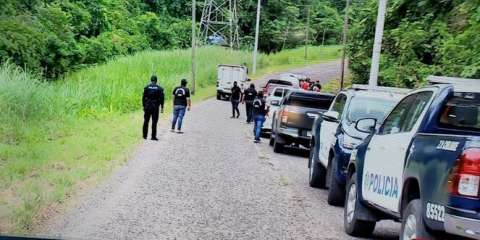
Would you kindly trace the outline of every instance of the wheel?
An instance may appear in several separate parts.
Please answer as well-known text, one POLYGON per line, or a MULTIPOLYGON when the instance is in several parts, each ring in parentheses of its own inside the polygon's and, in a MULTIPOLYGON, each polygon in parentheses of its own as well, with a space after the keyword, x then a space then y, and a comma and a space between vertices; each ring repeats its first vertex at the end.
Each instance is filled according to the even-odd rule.
POLYGON ((432 240, 435 238, 430 234, 429 234, 425 226, 422 215, 421 200, 417 199, 411 201, 403 211, 403 216, 402 223, 401 227, 400 240, 427 239, 432 240))
POLYGON ((358 209, 360 203, 359 203, 357 194, 356 173, 350 177, 347 187, 347 194, 346 201, 347 199, 346 205, 344 209, 344 228, 346 233, 352 236, 359 237, 366 237, 372 234, 375 228, 376 222, 373 222, 361 220, 358 219, 358 214, 356 210, 358 209))
POLYGON ((345 186, 344 186, 338 182, 337 178, 335 177, 337 172, 337 165, 334 161, 334 158, 331 158, 329 166, 327 172, 328 180, 327 178, 329 188, 327 201, 329 205, 336 206, 344 206, 345 202, 345 186))
POLYGON ((221 100, 222 98, 220 93, 217 93, 217 100, 221 100))
POLYGON ((310 150, 310 154, 309 159, 310 162, 309 167, 309 185, 310 187, 319 188, 326 188, 326 169, 322 164, 318 162, 318 158, 314 147, 313 146, 310 150))
POLYGON ((276 135, 274 139, 274 145, 273 143, 274 152, 277 153, 283 153, 284 151, 284 144, 279 143, 279 139, 280 137, 276 135))
POLYGON ((274 146, 275 138, 275 133, 273 125, 273 122, 272 124, 272 129, 271 131, 269 144, 270 146, 274 146))

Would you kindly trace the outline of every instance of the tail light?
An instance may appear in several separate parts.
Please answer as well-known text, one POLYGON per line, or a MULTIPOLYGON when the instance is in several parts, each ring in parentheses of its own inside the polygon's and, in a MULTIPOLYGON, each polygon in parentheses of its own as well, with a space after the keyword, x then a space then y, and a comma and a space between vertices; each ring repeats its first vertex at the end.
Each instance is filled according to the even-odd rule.
POLYGON ((461 155, 457 161, 455 166, 452 172, 449 177, 448 185, 450 194, 460 196, 471 197, 476 198, 480 198, 480 157, 480 148, 471 148, 465 150, 461 155))
POLYGON ((289 110, 290 109, 286 108, 282 111, 281 116, 281 121, 282 123, 286 123, 288 122, 288 118, 289 110))

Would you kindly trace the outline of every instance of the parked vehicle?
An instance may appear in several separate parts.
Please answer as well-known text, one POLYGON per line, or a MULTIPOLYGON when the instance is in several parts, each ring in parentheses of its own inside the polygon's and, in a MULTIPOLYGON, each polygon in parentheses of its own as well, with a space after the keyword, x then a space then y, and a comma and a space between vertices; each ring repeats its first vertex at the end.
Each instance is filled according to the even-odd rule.
POLYGON ((283 152, 285 145, 301 145, 307 148, 310 147, 311 132, 314 119, 319 116, 329 108, 335 96, 331 94, 321 93, 300 90, 296 90, 288 93, 283 99, 279 109, 276 113, 273 120, 272 131, 270 142, 273 146, 276 153, 283 152))
POLYGON ((265 96, 266 96, 270 95, 273 90, 277 87, 287 87, 297 89, 299 88, 299 79, 296 78, 288 75, 283 75, 278 79, 272 79, 268 80, 268 81, 263 89, 264 95, 265 96))
POLYGON ((347 200, 344 212, 344 226, 347 233, 354 236, 365 236, 373 231, 377 221, 384 219, 394 219, 402 222, 400 238, 404 240, 409 239, 461 239, 461 236, 480 240, 480 80, 472 80, 431 77, 433 83, 451 83, 433 85, 413 92, 400 101, 377 130, 375 127, 377 120, 372 118, 360 119, 356 124, 357 130, 370 134, 366 141, 353 151, 347 170, 348 183, 347 188, 347 200))
POLYGON ((332 205, 340 206, 344 205, 346 177, 345 170, 350 158, 351 151, 362 142, 369 135, 355 129, 355 123, 358 119, 365 118, 375 118, 379 122, 383 121, 384 117, 388 114, 399 100, 410 90, 406 89, 378 87, 374 88, 370 88, 362 85, 354 85, 351 89, 340 92, 333 103, 328 112, 324 113, 322 117, 315 120, 313 126, 309 164, 309 184, 313 187, 329 188, 328 195, 328 203, 332 205))
POLYGON ((235 80, 240 87, 242 84, 247 85, 246 83, 248 79, 247 76, 247 71, 248 71, 246 66, 234 65, 218 65, 217 70, 217 99, 220 100, 223 98, 229 98, 231 94, 231 89, 235 80))
POLYGON ((262 129, 263 134, 264 133, 270 133, 272 128, 272 124, 273 122, 272 120, 275 112, 279 109, 280 105, 281 102, 285 95, 286 95, 293 89, 288 87, 276 87, 266 98, 266 103, 268 107, 269 105, 269 111, 266 117, 266 120, 262 129))

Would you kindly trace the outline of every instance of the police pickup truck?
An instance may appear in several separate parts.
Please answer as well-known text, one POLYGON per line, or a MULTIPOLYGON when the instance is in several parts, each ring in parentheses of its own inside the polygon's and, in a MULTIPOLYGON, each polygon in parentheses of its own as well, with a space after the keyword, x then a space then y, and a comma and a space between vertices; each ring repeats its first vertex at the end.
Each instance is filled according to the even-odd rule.
POLYGON ((344 209, 344 228, 347 233, 354 236, 365 236, 372 233, 378 220, 391 219, 402 222, 400 239, 458 239, 465 238, 480 239, 480 80, 437 77, 428 77, 432 85, 412 92, 401 100, 377 129, 375 119, 361 119, 356 122, 356 128, 361 131, 370 133, 369 137, 352 152, 347 171, 348 183, 346 189, 346 205, 344 209))

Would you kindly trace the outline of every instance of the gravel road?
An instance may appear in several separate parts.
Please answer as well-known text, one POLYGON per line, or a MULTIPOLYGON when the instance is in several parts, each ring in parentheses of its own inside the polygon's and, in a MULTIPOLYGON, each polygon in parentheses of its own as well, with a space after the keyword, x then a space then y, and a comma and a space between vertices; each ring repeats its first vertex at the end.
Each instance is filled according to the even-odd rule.
MULTIPOLYGON (((65 214, 54 219, 43 231, 44 235, 72 239, 352 239, 343 232, 343 209, 327 205, 325 191, 308 187, 308 174, 306 153, 296 149, 290 155, 273 153, 266 140, 259 144, 252 143, 252 125, 245 124, 243 105, 241 119, 230 119, 230 103, 210 99, 193 106, 192 111, 187 113, 184 128, 185 134, 169 133, 167 121, 160 123, 160 142, 146 141, 138 147, 136 154, 123 166, 119 168, 102 184, 79 197, 74 205, 65 214)), ((336 77, 339 68, 337 62, 331 62, 300 69, 294 72, 310 75, 323 81, 336 77)), ((398 239, 399 225, 389 222, 379 224, 372 239, 398 239)))

